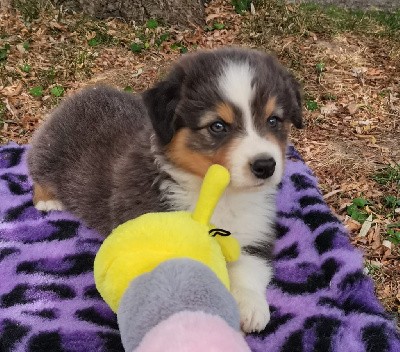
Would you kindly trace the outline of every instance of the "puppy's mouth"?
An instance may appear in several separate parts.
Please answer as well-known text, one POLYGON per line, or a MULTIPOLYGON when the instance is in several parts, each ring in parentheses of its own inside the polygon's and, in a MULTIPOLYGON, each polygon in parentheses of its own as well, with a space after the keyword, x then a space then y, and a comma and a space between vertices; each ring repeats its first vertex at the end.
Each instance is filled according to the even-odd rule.
POLYGON ((230 187, 235 190, 242 191, 257 191, 261 189, 267 185, 268 184, 268 180, 248 180, 248 182, 238 182, 233 177, 231 180, 230 187))

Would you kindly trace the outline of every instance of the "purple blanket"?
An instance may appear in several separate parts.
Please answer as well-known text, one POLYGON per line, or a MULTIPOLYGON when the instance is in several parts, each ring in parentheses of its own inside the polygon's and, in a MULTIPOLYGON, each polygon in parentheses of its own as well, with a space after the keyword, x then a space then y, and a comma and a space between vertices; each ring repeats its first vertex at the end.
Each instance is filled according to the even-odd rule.
MULTIPOLYGON (((99 235, 81 224, 77 219, 65 212, 39 212, 33 208, 31 182, 27 175, 25 148, 12 144, 0 148, 0 351, 42 352, 63 351, 85 352, 122 351, 115 315, 102 300, 95 288, 92 271, 94 256, 101 243, 99 235)), ((344 227, 332 214, 323 200, 314 176, 294 149, 290 147, 287 158, 287 170, 278 195, 279 218, 277 225, 278 239, 275 250, 276 275, 267 292, 272 314, 270 322, 264 331, 248 337, 247 340, 253 351, 305 352, 310 351, 345 351, 400 352, 400 338, 395 326, 374 295, 373 284, 362 272, 362 256, 350 244, 344 227)))

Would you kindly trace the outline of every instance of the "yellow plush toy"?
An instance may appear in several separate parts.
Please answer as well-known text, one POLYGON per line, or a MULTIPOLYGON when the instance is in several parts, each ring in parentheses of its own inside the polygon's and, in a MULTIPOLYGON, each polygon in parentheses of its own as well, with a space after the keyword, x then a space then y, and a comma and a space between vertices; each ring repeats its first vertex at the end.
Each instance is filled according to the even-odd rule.
POLYGON ((127 222, 117 227, 103 243, 95 259, 94 268, 94 275, 97 288, 103 298, 116 313, 121 298, 131 282, 140 275, 151 271, 160 264, 173 258, 187 258, 199 261, 211 269, 229 290, 229 279, 225 261, 234 261, 238 259, 240 252, 240 248, 236 239, 222 230, 216 229, 209 223, 214 210, 219 200, 230 181, 229 172, 223 167, 219 165, 212 165, 208 171, 204 179, 197 204, 193 213, 183 212, 149 213, 127 222))

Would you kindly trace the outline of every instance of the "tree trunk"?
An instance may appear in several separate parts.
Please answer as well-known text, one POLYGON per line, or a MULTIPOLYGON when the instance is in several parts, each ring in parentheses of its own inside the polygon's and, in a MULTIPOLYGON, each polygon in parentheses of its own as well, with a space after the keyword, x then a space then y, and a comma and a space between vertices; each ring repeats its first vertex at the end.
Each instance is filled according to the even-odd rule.
POLYGON ((167 25, 177 25, 186 26, 191 24, 204 25, 204 0, 112 0, 54 0, 55 5, 62 5, 66 9, 71 9, 77 11, 82 11, 91 16, 102 19, 112 17, 119 17, 129 21, 134 21, 139 24, 143 24, 147 20, 151 18, 156 19, 167 25))

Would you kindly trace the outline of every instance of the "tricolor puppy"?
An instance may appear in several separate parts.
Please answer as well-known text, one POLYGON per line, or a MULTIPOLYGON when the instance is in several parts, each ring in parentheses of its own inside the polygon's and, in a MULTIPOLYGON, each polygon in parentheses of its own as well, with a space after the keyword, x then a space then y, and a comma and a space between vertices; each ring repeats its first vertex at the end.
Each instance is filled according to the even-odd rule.
POLYGON ((181 210, 192 210, 195 205, 203 176, 211 164, 218 163, 228 168, 231 174, 231 183, 215 212, 212 223, 235 234, 242 246, 241 258, 229 267, 232 291, 240 310, 242 327, 245 333, 264 329, 270 317, 266 296, 266 287, 272 277, 271 250, 274 242, 275 194, 283 173, 285 151, 290 124, 302 127, 302 118, 299 86, 292 77, 273 57, 257 51, 229 48, 184 55, 167 77, 145 92, 135 95, 104 87, 88 88, 65 100, 48 118, 34 136, 28 160, 31 175, 34 181, 34 203, 39 210, 67 209, 104 235, 108 234, 119 224, 147 212, 181 210))

